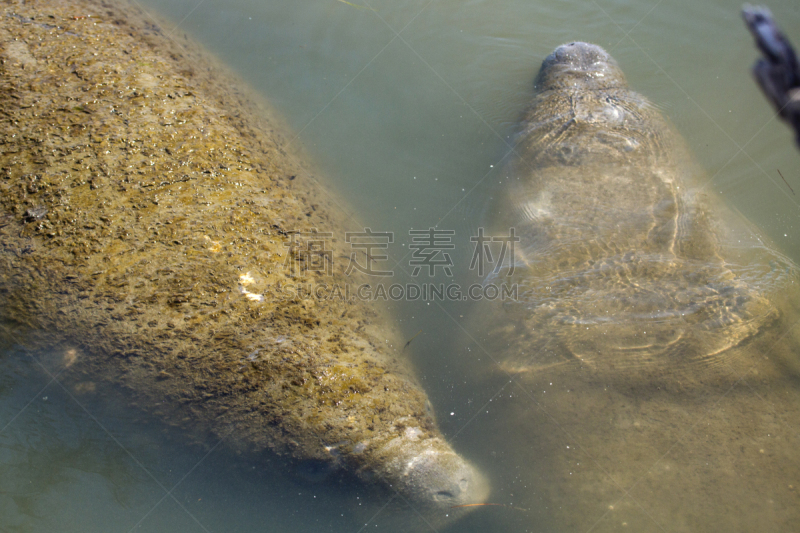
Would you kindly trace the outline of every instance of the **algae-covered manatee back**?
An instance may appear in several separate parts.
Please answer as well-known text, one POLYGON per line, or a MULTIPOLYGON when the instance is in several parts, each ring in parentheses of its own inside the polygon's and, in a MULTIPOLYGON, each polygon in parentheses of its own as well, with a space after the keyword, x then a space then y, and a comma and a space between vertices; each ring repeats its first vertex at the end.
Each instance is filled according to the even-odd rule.
POLYGON ((358 229, 339 207, 342 203, 318 187, 309 171, 288 154, 278 126, 221 69, 181 37, 166 34, 137 9, 128 5, 85 2, 6 2, 0 15, 0 112, 2 116, 0 168, 0 316, 5 337, 25 346, 50 348, 60 355, 59 366, 84 391, 106 381, 122 387, 139 405, 192 435, 213 434, 250 453, 271 452, 332 463, 394 488, 419 507, 438 512, 459 504, 480 502, 487 494, 482 476, 451 449, 438 431, 425 395, 400 357, 396 333, 382 311, 341 293, 331 299, 309 298, 287 288, 301 284, 343 288, 358 281, 344 274, 350 252, 343 249, 344 231, 358 229))

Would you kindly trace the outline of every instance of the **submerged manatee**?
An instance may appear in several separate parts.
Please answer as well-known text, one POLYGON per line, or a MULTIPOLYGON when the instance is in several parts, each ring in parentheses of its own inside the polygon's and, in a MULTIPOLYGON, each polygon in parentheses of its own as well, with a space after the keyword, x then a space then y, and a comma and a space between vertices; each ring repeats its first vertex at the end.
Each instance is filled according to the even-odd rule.
POLYGON ((286 154, 281 135, 218 68, 189 44, 166 35, 137 9, 98 1, 5 3, 0 14, 0 105, 2 119, 0 169, 0 322, 5 341, 30 347, 33 353, 56 353, 49 370, 76 393, 98 389, 106 382, 122 388, 140 407, 197 436, 212 435, 251 455, 271 451, 303 461, 323 461, 398 492, 414 508, 435 517, 453 516, 452 506, 483 501, 488 492, 484 478, 449 446, 435 425, 425 394, 399 353, 396 333, 381 312, 355 300, 305 298, 287 286, 313 282, 342 287, 358 281, 343 275, 350 252, 342 248, 343 232, 353 226, 325 192, 307 183, 309 173, 286 154), (302 268, 306 261, 323 259, 323 271, 302 268), (321 243, 329 255, 309 256, 321 243), (330 239, 313 233, 331 232, 330 239))
POLYGON ((797 429, 800 425, 800 391, 798 384, 800 279, 796 266, 709 192, 680 139, 652 104, 630 89, 616 62, 599 46, 578 42, 561 46, 545 59, 535 82, 535 96, 522 121, 514 161, 490 214, 494 234, 506 234, 511 226, 519 237, 513 262, 486 281, 518 284, 518 301, 482 304, 475 319, 476 339, 499 365, 528 391, 526 402, 505 421, 526 453, 538 449, 525 479, 546 499, 547 513, 559 526, 616 530, 623 524, 634 530, 761 530, 766 523, 774 530, 794 530, 800 520, 795 490, 800 480, 797 429), (768 521, 750 505, 771 501, 768 521))

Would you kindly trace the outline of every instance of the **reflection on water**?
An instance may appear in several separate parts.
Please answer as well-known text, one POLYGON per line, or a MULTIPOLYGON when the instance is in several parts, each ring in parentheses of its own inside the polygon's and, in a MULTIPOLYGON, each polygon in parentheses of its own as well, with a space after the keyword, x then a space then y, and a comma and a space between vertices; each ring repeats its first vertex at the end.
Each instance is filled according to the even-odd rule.
MULTIPOLYGON (((469 282, 470 237, 485 220, 485 207, 502 180, 509 136, 531 95, 531 81, 542 59, 558 44, 577 39, 600 43, 617 58, 633 87, 657 104, 687 139, 707 173, 707 184, 798 261, 797 200, 782 184, 775 168, 798 190, 797 158, 788 129, 767 120, 773 115, 746 71, 756 54, 734 3, 582 2, 342 2, 334 0, 264 2, 173 0, 153 6, 218 54, 276 106, 299 135, 294 143, 311 157, 328 187, 343 193, 366 226, 396 233, 388 254, 397 262, 398 283, 408 281, 408 230, 436 226, 455 230, 454 278, 469 282)), ((752 364, 730 374, 688 375, 686 383, 621 383, 587 374, 539 373, 511 382, 497 367, 493 348, 465 334, 474 305, 469 302, 410 302, 400 306, 400 320, 412 357, 444 431, 456 448, 491 476, 493 501, 510 507, 480 507, 452 530, 565 531, 752 530, 798 530, 798 423, 796 310, 772 294, 771 305, 784 311, 778 327, 737 353, 752 364)), ((426 528, 412 512, 386 497, 363 493, 357 482, 308 467, 289 467, 276 459, 236 457, 215 442, 188 444, 176 433, 112 402, 118 392, 90 391, 74 397, 51 378, 48 354, 34 354, 44 367, 9 343, 3 346, 0 393, 0 528, 12 531, 228 531, 260 529, 295 531, 426 528)), ((791 37, 800 20, 786 1, 771 5, 791 37)), ((726 236, 726 247, 750 247, 726 236)))

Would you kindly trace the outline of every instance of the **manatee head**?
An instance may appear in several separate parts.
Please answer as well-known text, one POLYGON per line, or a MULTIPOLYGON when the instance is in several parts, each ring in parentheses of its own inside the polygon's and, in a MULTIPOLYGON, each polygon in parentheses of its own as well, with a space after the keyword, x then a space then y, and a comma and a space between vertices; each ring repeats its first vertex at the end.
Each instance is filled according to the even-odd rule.
POLYGON ((603 49, 597 45, 581 42, 574 42, 559 46, 543 61, 540 71, 534 83, 536 90, 541 91, 565 89, 584 90, 604 90, 608 89, 626 87, 627 82, 623 73, 613 58, 603 49))
POLYGON ((582 42, 575 42, 558 46, 543 62, 534 82, 533 98, 521 121, 519 153, 533 166, 563 166, 580 165, 590 161, 598 164, 604 161, 629 162, 634 153, 644 157, 662 157, 668 152, 662 144, 666 125, 658 112, 647 99, 629 88, 625 76, 613 58, 599 46, 582 42))
POLYGON ((484 502, 488 495, 489 487, 485 478, 476 468, 447 446, 444 441, 430 441, 407 456, 407 460, 402 468, 402 484, 421 501, 430 507, 447 510, 457 506, 484 502))
POLYGON ((408 426, 377 448, 370 459, 374 475, 378 476, 401 496, 403 501, 432 522, 445 521, 466 512, 469 508, 459 509, 460 506, 485 502, 490 492, 489 483, 480 471, 454 451, 442 437, 413 426, 408 426))

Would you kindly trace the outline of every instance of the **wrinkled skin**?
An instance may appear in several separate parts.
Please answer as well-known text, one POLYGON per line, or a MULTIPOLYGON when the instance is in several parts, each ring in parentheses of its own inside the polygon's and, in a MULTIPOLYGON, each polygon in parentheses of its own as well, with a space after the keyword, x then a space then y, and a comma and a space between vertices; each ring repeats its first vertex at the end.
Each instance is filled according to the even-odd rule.
POLYGON ((282 287, 294 283, 359 284, 343 274, 350 251, 342 248, 344 230, 360 230, 288 154, 280 131, 221 70, 186 42, 176 43, 134 7, 100 2, 5 2, 0 13, 0 106, 2 149, 0 156, 0 323, 3 340, 27 347, 32 354, 52 354, 45 363, 76 395, 121 388, 132 403, 199 440, 226 443, 254 458, 271 453, 346 470, 401 497, 434 524, 466 512, 451 506, 483 502, 489 490, 484 477, 452 449, 438 430, 425 394, 399 353, 397 335, 385 312, 360 302, 287 296, 282 287), (285 256, 304 249, 313 237, 297 238, 298 248, 289 247, 292 232, 331 231, 332 271, 329 276, 290 267, 285 256))
POLYGON ((602 48, 581 42, 561 46, 545 59, 534 83, 533 101, 522 117, 515 159, 490 211, 492 231, 499 236, 514 227, 519 238, 513 264, 486 280, 520 285, 518 302, 481 303, 474 319, 475 338, 502 370, 527 392, 507 405, 507 419, 484 432, 510 441, 527 455, 516 462, 531 470, 516 474, 533 488, 536 500, 516 504, 540 509, 540 519, 561 530, 617 531, 623 524, 633 531, 667 530, 786 531, 800 528, 800 514, 794 490, 800 477, 797 429, 800 425, 800 391, 798 384, 800 278, 796 266, 708 191, 682 142, 652 104, 630 89, 618 65, 602 48), (771 509, 768 520, 753 502, 768 502, 771 509))
POLYGON ((630 90, 622 72, 611 57, 600 48, 579 43, 561 47, 545 60, 535 83, 537 93, 524 118, 517 151, 522 159, 514 164, 504 200, 496 209, 499 228, 515 227, 522 240, 516 247, 514 281, 520 284, 521 305, 509 307, 506 312, 526 322, 526 330, 550 330, 535 351, 503 360, 510 371, 551 364, 578 362, 601 371, 610 367, 637 367, 635 371, 651 373, 712 364, 716 358, 730 356, 725 351, 770 325, 780 314, 764 293, 784 282, 787 263, 782 270, 752 263, 752 249, 764 248, 760 240, 732 216, 723 221, 713 216, 713 198, 697 187, 697 174, 680 142, 648 100, 630 90), (608 335, 627 356, 606 350, 608 335), (723 249, 733 239, 746 245, 742 250, 723 249))

